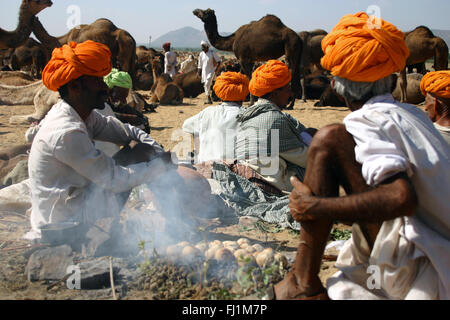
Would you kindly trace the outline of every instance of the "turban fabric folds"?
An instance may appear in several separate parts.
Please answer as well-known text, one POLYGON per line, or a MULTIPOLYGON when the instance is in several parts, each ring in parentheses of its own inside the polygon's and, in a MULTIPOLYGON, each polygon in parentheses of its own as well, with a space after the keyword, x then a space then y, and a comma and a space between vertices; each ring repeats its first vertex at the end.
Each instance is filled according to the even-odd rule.
POLYGON ((103 77, 111 72, 112 67, 111 60, 111 53, 108 47, 103 44, 89 40, 82 43, 71 42, 67 45, 54 49, 52 53, 52 57, 44 69, 42 75, 42 81, 47 88, 53 91, 57 91, 60 87, 81 76, 85 75, 90 76, 103 77))
POLYGON ((103 78, 108 87, 111 89, 114 87, 119 87, 129 89, 133 88, 132 87, 132 80, 130 75, 126 72, 117 70, 117 69, 113 68, 111 72, 103 78))
POLYGON ((360 12, 353 15, 345 15, 327 36, 322 40, 322 47, 324 55, 321 61, 322 66, 336 76, 357 82, 374 82, 404 69, 409 55, 409 51, 404 40, 404 33, 398 29, 392 24, 379 18, 375 19, 376 24, 373 24, 371 18, 365 12, 360 12))
POLYGON ((215 84, 213 89, 217 96, 223 101, 244 101, 249 93, 249 88, 248 90, 249 82, 248 77, 240 73, 234 72, 223 72, 216 80, 215 84))
POLYGON ((252 95, 259 97, 265 96, 267 94, 275 90, 283 87, 290 83, 292 76, 286 64, 280 61, 276 60, 269 60, 267 63, 259 67, 253 72, 252 77, 249 84, 249 90, 252 95))
POLYGON ((420 86, 422 92, 425 97, 427 93, 431 93, 439 97, 446 99, 450 99, 450 69, 445 71, 441 71, 429 72, 422 78, 420 86))

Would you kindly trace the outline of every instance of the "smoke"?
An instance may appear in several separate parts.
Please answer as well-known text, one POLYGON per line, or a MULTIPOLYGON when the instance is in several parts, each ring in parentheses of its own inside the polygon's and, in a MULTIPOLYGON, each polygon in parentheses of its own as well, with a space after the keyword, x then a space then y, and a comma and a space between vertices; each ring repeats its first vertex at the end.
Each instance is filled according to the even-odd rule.
POLYGON ((215 200, 206 179, 198 179, 190 168, 181 167, 172 169, 153 181, 135 188, 130 196, 129 203, 141 203, 139 209, 124 208, 122 216, 126 217, 124 223, 127 245, 134 249, 141 242, 146 242, 146 249, 155 250, 160 253, 165 252, 167 247, 181 241, 186 241, 193 243, 203 239, 202 222, 206 219, 220 217, 222 209, 215 200))

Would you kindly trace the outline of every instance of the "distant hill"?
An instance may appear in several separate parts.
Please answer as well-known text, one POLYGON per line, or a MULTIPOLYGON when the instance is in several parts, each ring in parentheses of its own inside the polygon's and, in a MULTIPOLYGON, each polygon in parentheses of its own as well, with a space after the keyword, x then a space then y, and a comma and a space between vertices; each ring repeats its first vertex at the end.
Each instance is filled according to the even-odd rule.
MULTIPOLYGON (((196 48, 200 49, 200 45, 201 41, 208 41, 206 34, 204 30, 198 30, 194 28, 190 27, 185 27, 180 29, 169 32, 152 41, 151 46, 156 49, 161 49, 163 43, 169 42, 172 44, 172 48, 196 48)), ((225 32, 219 34, 226 36, 230 34, 225 32)))
POLYGON ((436 36, 440 37, 446 42, 448 47, 450 48, 450 30, 440 30, 434 29, 436 30, 432 30, 433 34, 436 36))

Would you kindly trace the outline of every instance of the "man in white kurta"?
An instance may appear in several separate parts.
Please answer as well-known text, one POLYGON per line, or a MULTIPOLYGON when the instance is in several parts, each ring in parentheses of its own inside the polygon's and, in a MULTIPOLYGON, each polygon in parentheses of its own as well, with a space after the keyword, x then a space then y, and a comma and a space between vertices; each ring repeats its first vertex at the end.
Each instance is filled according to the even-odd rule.
POLYGON ((410 178, 418 196, 419 203, 412 217, 400 217, 383 223, 371 251, 361 231, 357 228, 353 228, 353 236, 342 249, 336 264, 341 271, 327 281, 328 295, 333 299, 450 299, 450 203, 447 198, 450 185, 450 148, 421 110, 414 106, 397 102, 389 93, 371 99, 360 110, 353 112, 344 119, 345 128, 354 138, 356 142, 355 155, 358 162, 362 163, 362 175, 369 186, 377 186, 385 179, 399 172, 406 172, 410 178), (379 268, 380 274, 378 291, 374 282, 375 290, 368 289, 368 282, 379 280, 367 271, 371 265, 379 268))
POLYGON ((26 235, 27 239, 39 239, 41 235, 40 230, 45 224, 70 222, 93 223, 99 218, 110 217, 118 217, 124 201, 123 193, 164 173, 169 169, 168 159, 163 160, 164 150, 145 132, 122 122, 112 117, 104 117, 94 109, 103 109, 108 96, 108 88, 102 78, 111 72, 111 53, 108 46, 89 40, 82 43, 72 42, 54 50, 51 58, 42 74, 43 84, 52 91, 58 91, 62 99, 47 114, 33 140, 28 163, 32 207, 31 218, 32 231, 26 235), (137 157, 126 161, 120 160, 121 165, 94 146, 93 140, 107 141, 126 146, 133 141, 140 143, 134 150, 142 151, 135 155, 125 149, 128 155, 137 157), (125 163, 134 163, 127 166, 125 163))
POLYGON ((322 40, 323 51, 322 66, 333 73, 332 87, 343 98, 352 112, 344 120, 344 124, 327 125, 316 134, 310 146, 304 183, 291 178, 294 189, 290 196, 289 207, 293 218, 302 225, 297 255, 290 272, 274 289, 275 296, 280 299, 409 299, 450 299, 450 203, 447 198, 450 187, 450 148, 426 114, 416 107, 395 101, 391 94, 396 78, 393 73, 404 69, 409 52, 402 32, 389 22, 379 19, 376 29, 370 23, 370 17, 363 12, 342 17, 335 29, 322 40), (338 257, 336 265, 340 271, 327 281, 326 291, 318 276, 325 246, 335 221, 353 222, 352 238, 346 242, 338 257), (338 196, 341 185, 347 196, 338 196))
POLYGON ((164 151, 153 139, 140 129, 123 123, 112 117, 105 117, 94 110, 85 123, 73 108, 61 99, 50 111, 40 125, 40 129, 34 138, 29 159, 29 169, 32 206, 31 221, 32 230, 38 238, 40 233, 40 227, 45 224, 71 221, 84 222, 92 222, 102 216, 118 216, 121 209, 114 199, 115 194, 129 190, 136 186, 151 180, 152 175, 157 175, 158 170, 164 170, 160 162, 156 160, 124 167, 117 165, 113 159, 95 147, 93 140, 107 141, 125 145, 133 140, 151 144, 159 153, 164 151))
POLYGON ((217 79, 213 89, 218 97, 224 102, 221 105, 208 107, 192 117, 187 119, 183 124, 183 130, 188 133, 194 135, 194 139, 198 139, 198 146, 196 163, 200 163, 209 161, 230 160, 235 159, 234 143, 237 127, 237 117, 243 102, 249 93, 248 86, 248 80, 246 76, 242 74, 234 72, 223 72, 217 79))
POLYGON ((198 61, 198 73, 201 77, 201 81, 204 85, 205 94, 207 98, 205 104, 212 104, 211 93, 211 87, 216 75, 216 71, 219 66, 221 61, 217 54, 214 51, 210 50, 209 46, 210 45, 203 41, 201 42, 202 51, 199 56, 198 61))
POLYGON ((170 74, 169 75, 173 78, 177 73, 177 72, 176 68, 178 63, 177 60, 177 55, 173 52, 171 50, 171 44, 166 42, 163 46, 165 52, 164 69, 164 73, 170 74))

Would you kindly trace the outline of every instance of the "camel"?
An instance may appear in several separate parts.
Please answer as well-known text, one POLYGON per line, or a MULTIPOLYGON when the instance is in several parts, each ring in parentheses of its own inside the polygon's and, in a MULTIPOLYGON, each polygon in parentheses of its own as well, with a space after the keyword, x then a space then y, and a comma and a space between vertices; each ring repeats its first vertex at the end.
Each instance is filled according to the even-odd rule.
MULTIPOLYGON (((32 114, 26 115, 13 116, 9 119, 11 124, 28 124, 34 121, 39 121, 43 119, 52 106, 56 104, 60 98, 59 93, 50 90, 45 87, 41 81, 36 81, 38 82, 23 86, 14 86, 0 85, 0 105, 34 105, 36 111, 32 114)), ((143 112, 147 105, 144 99, 137 93, 132 90, 131 89, 127 98, 127 104, 140 112, 143 112)))
POLYGON ((21 86, 30 84, 36 82, 36 81, 33 77, 26 73, 21 71, 0 71, 0 84, 12 86, 21 86))
POLYGON ((321 64, 321 58, 324 56, 321 44, 323 38, 327 35, 327 31, 320 29, 310 31, 303 31, 298 33, 299 37, 303 42, 303 47, 301 60, 300 65, 301 80, 302 97, 301 95, 302 100, 306 102, 306 97, 307 95, 305 83, 305 77, 308 73, 311 67, 315 67, 320 70, 322 69, 321 64))
POLYGON ((151 103, 155 103, 159 102, 160 104, 167 105, 173 104, 176 105, 182 104, 184 96, 183 91, 180 86, 173 82, 172 78, 167 74, 163 73, 163 68, 161 60, 158 57, 152 60, 152 66, 154 83, 151 90, 152 94, 150 101, 151 103))
POLYGON ((1 28, 0 29, 0 49, 15 48, 25 43, 29 37, 32 31, 32 25, 36 15, 47 7, 51 7, 53 3, 49 0, 22 0, 19 13, 19 22, 16 29, 13 31, 7 31, 1 28))
POLYGON ((180 87, 181 87, 183 91, 184 97, 195 98, 199 95, 204 92, 204 87, 200 79, 197 74, 197 70, 192 70, 185 73, 178 74, 174 76, 173 81, 175 83, 180 87))
MULTIPOLYGON (((425 98, 422 93, 420 89, 420 84, 423 74, 417 73, 411 73, 407 75, 407 83, 406 98, 405 102, 412 104, 419 104, 424 102, 425 98)), ((392 94, 395 99, 401 101, 401 89, 402 91, 401 83, 401 79, 402 78, 398 77, 396 86, 392 94)))
POLYGON ((198 60, 196 59, 195 58, 193 54, 190 54, 188 58, 182 62, 181 62, 179 70, 180 70, 180 73, 187 73, 191 71, 197 71, 198 64, 198 60))
POLYGON ((31 73, 34 78, 40 79, 43 70, 49 59, 47 52, 43 46, 38 42, 30 37, 25 43, 25 44, 14 49, 10 59, 11 63, 12 70, 20 70, 26 66, 31 66, 31 73))
POLYGON ((128 72, 133 79, 135 79, 136 49, 136 42, 132 36, 126 31, 118 28, 108 19, 99 19, 89 25, 81 25, 72 29, 65 35, 58 37, 54 37, 48 34, 36 16, 33 22, 33 32, 39 41, 44 45, 48 52, 52 52, 53 49, 73 41, 78 42, 83 42, 87 40, 91 40, 102 43, 108 46, 112 54, 111 58, 113 66, 120 70, 128 72))
MULTIPOLYGON (((285 55, 290 70, 292 74, 292 89, 295 93, 299 91, 300 74, 300 62, 303 46, 302 41, 296 32, 285 26, 279 18, 273 15, 267 15, 258 21, 254 21, 242 26, 235 32, 229 36, 223 37, 218 34, 218 28, 217 21, 214 10, 209 9, 205 10, 197 9, 192 13, 203 21, 205 30, 209 41, 216 49, 226 51, 233 52, 240 63, 241 67, 241 72, 251 78, 254 63, 260 61, 266 61, 272 59, 277 59, 285 55)), ((292 108, 295 101, 292 101, 289 108, 292 108)))
MULTIPOLYGON (((410 53, 406 63, 407 66, 423 63, 427 60, 434 57, 434 63, 433 67, 435 71, 448 69, 448 60, 449 50, 447 45, 443 39, 435 36, 427 26, 419 26, 413 30, 405 33, 405 41, 410 53)), ((406 91, 407 85, 406 68, 400 74, 401 82, 400 80, 401 90, 401 101, 406 102, 406 91)))
POLYGON ((11 124, 28 124, 34 121, 39 121, 43 119, 52 106, 60 99, 59 93, 50 90, 45 87, 41 81, 36 81, 38 82, 23 86, 14 86, 0 85, 0 105, 35 105, 35 113, 28 115, 13 116, 9 119, 11 124))
POLYGON ((28 153, 31 147, 31 143, 24 143, 0 148, 0 189, 6 186, 17 183, 23 180, 28 178, 28 172, 23 165, 24 161, 26 163, 28 159, 28 153), (22 162, 22 166, 18 165, 22 162), (16 172, 11 172, 14 170, 16 172))

